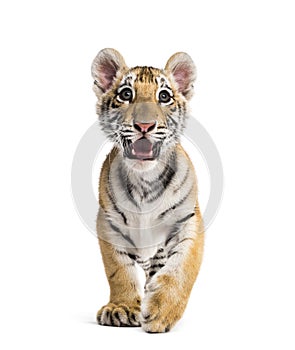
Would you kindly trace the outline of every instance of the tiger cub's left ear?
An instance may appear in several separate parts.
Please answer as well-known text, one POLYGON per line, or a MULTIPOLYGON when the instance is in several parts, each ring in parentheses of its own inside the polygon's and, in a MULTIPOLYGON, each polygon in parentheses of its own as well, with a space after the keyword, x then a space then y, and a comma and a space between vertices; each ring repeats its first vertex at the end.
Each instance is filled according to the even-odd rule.
POLYGON ((193 92, 193 84, 196 79, 196 69, 195 65, 193 61, 189 55, 183 52, 179 52, 170 57, 170 58, 167 62, 165 69, 166 73, 170 73, 173 77, 174 81, 175 81, 179 92, 181 92, 184 97, 189 100, 192 96, 193 92))

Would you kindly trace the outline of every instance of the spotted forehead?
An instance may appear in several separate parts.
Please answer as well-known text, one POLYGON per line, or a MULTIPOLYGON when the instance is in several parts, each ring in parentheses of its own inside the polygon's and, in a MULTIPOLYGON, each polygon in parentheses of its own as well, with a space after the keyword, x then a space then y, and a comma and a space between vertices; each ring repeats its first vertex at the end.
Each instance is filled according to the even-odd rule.
POLYGON ((162 73, 164 72, 159 69, 151 67, 135 67, 130 70, 122 79, 120 83, 120 87, 123 86, 128 86, 133 87, 137 84, 150 84, 155 85, 158 87, 163 88, 170 87, 170 84, 168 78, 162 73))

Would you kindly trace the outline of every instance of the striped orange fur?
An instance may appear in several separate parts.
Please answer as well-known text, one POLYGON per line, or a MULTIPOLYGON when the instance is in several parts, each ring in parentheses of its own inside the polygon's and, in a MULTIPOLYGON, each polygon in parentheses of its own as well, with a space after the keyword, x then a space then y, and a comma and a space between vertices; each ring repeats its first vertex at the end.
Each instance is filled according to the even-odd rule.
POLYGON ((203 223, 197 197, 197 182, 194 168, 187 154, 180 144, 180 136, 185 126, 185 121, 188 116, 188 102, 193 92, 193 83, 196 76, 194 63, 186 53, 177 53, 169 59, 164 69, 145 67, 128 68, 122 56, 115 49, 104 49, 97 54, 92 66, 92 75, 94 79, 94 91, 97 97, 97 111, 101 127, 114 145, 101 170, 99 185, 99 201, 100 207, 97 219, 97 231, 106 274, 110 287, 110 301, 97 312, 98 324, 116 326, 140 326, 149 333, 167 332, 181 317, 185 309, 192 288, 200 268, 203 253, 204 239, 203 223), (136 273, 136 265, 144 269, 146 276, 146 284, 142 295, 136 273))

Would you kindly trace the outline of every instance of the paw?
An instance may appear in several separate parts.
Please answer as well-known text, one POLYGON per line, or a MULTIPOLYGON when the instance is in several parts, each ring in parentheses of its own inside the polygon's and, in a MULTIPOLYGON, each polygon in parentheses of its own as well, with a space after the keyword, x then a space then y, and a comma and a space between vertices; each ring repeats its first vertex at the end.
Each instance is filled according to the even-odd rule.
POLYGON ((187 302, 188 296, 180 286, 179 282, 172 276, 166 275, 162 275, 152 279, 146 286, 146 294, 142 302, 141 311, 141 323, 143 330, 149 333, 162 333, 170 331, 170 330, 181 317, 184 311, 187 302))
POLYGON ((164 333, 170 331, 171 327, 173 326, 174 322, 170 322, 166 319, 163 317, 155 318, 154 320, 154 315, 149 315, 149 314, 145 316, 142 315, 142 328, 145 332, 150 333, 164 333))
POLYGON ((140 326, 140 306, 128 306, 125 304, 120 304, 116 305, 114 304, 110 303, 100 309, 97 314, 97 320, 98 324, 102 325, 122 327, 129 327, 127 326, 135 327, 140 326))
POLYGON ((181 315, 177 309, 177 306, 172 302, 165 300, 164 297, 159 294, 156 294, 151 297, 148 297, 143 301, 141 317, 141 324, 144 331, 150 333, 161 333, 168 332, 174 325, 181 315))

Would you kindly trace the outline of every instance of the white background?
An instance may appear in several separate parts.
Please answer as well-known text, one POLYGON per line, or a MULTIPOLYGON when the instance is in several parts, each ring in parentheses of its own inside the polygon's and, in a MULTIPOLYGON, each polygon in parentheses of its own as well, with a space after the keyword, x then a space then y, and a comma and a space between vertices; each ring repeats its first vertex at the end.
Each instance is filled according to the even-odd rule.
POLYGON ((146 349, 160 347, 175 349, 185 346, 185 341, 191 339, 191 347, 199 349, 294 349, 295 310, 294 305, 294 195, 294 145, 295 89, 294 18, 293 1, 160 1, 28 1, 1 1, 0 16, 1 53, 0 76, 1 123, 0 136, 1 167, 0 198, 1 202, 0 287, 1 348, 6 349, 98 349, 102 347, 126 349, 138 347, 146 349), (100 327, 95 324, 95 315, 98 308, 107 302, 108 289, 96 240, 81 223, 72 203, 70 184, 71 161, 79 140, 86 130, 96 119, 90 65, 97 51, 105 47, 114 47, 122 53, 129 65, 151 65, 163 67, 170 55, 177 51, 187 51, 193 58, 198 68, 196 92, 192 105, 194 114, 214 139, 222 158, 225 175, 224 199, 218 216, 207 232, 205 259, 184 317, 168 335, 148 335, 137 329, 100 327))

